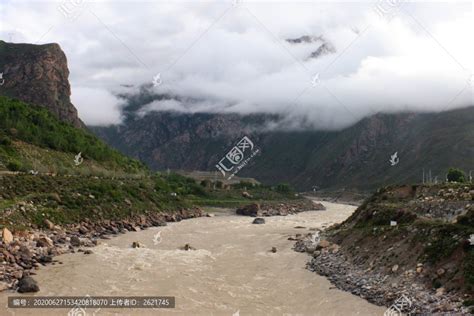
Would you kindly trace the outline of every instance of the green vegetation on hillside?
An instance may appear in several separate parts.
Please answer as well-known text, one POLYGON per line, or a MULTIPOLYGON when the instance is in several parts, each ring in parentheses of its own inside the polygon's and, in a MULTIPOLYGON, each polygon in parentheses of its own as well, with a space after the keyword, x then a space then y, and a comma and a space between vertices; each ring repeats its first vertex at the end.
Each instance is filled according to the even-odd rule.
POLYGON ((227 186, 221 188, 205 187, 193 180, 173 173, 169 175, 158 174, 147 176, 128 176, 115 178, 91 176, 55 176, 39 175, 35 176, 25 174, 0 176, 0 228, 6 226, 15 230, 21 230, 30 225, 34 227, 42 227, 46 218, 56 224, 64 224, 75 223, 87 219, 94 221, 104 219, 122 219, 130 216, 152 212, 172 212, 181 208, 188 208, 196 205, 207 206, 235 206, 258 202, 280 203, 285 201, 302 199, 291 194, 278 193, 270 188, 257 185, 244 188, 250 196, 244 198, 242 184, 227 186))
MULTIPOLYGON (((111 170, 118 169, 128 172, 142 171, 146 169, 140 162, 129 158, 112 149, 92 134, 84 130, 76 128, 57 119, 44 108, 27 104, 23 102, 5 97, 0 97, 0 165, 12 171, 26 171, 35 167, 25 159, 25 156, 15 143, 20 142, 63 153, 70 153, 72 158, 80 152, 85 160, 92 160, 107 166, 111 170)), ((50 162, 54 164, 55 160, 50 162)))

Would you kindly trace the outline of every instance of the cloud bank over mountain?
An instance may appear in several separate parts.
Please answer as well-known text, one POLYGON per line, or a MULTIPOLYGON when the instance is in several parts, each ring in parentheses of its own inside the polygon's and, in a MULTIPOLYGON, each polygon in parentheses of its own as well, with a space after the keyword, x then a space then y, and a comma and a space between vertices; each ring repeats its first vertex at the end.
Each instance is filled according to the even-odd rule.
POLYGON ((344 2, 333 4, 314 2, 283 3, 242 1, 190 2, 160 2, 102 1, 95 3, 72 1, 64 8, 64 2, 38 1, 7 1, 0 4, 1 17, 0 36, 7 41, 39 43, 58 42, 67 54, 71 72, 72 98, 83 120, 90 125, 119 124, 124 101, 118 94, 138 94, 141 86, 146 85, 153 94, 176 96, 175 100, 153 101, 141 110, 142 116, 148 111, 171 110, 189 112, 277 113, 287 115, 297 125, 300 118, 318 128, 337 128, 346 126, 371 113, 382 111, 390 112, 403 110, 436 111, 473 104, 473 85, 468 82, 472 75, 473 35, 472 6, 470 2, 448 3, 404 3, 399 7, 392 7, 387 3, 377 9, 374 3, 358 3, 344 2), (304 36, 325 40, 289 41, 304 36), (158 73, 161 81, 154 86, 152 80, 158 73))

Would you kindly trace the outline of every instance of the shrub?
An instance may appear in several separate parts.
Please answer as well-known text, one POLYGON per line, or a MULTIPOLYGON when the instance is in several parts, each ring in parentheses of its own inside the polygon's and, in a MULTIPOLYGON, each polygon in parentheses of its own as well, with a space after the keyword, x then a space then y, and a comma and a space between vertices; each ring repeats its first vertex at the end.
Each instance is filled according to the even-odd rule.
POLYGON ((11 140, 8 136, 0 135, 0 146, 10 146, 11 144, 11 140))
POLYGON ((282 193, 289 193, 291 190, 290 186, 287 184, 281 183, 283 184, 278 184, 276 187, 276 191, 282 193))
POLYGON ((447 176, 447 181, 450 182, 458 182, 460 183, 465 182, 466 176, 465 178, 465 174, 462 170, 454 168, 449 168, 447 176))
POLYGON ((207 180, 203 180, 200 182, 201 186, 205 187, 206 188, 207 188, 211 187, 211 181, 206 179, 207 180))
POLYGON ((13 160, 12 160, 7 163, 7 168, 11 171, 20 171, 22 169, 22 165, 19 161, 13 160))

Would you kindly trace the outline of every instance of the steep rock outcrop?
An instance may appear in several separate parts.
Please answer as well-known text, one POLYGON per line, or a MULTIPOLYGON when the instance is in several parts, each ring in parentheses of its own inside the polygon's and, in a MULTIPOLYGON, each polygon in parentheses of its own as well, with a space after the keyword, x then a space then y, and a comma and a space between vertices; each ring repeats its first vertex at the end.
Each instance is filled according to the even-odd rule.
POLYGON ((69 73, 66 56, 58 44, 32 45, 34 44, 17 44, 0 41, 0 72, 3 77, 3 83, 0 87, 0 95, 4 95, 21 100, 25 102, 35 104, 46 108, 61 120, 77 127, 85 128, 84 123, 80 120, 76 109, 70 100, 71 89, 68 79, 69 73))

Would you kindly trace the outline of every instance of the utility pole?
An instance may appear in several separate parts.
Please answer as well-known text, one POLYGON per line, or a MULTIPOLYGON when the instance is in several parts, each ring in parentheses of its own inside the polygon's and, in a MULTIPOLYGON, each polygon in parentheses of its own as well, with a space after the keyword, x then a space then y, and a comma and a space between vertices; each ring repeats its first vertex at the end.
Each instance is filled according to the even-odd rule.
POLYGON ((423 178, 422 183, 425 184, 425 172, 423 167, 422 171, 423 169, 423 178))

